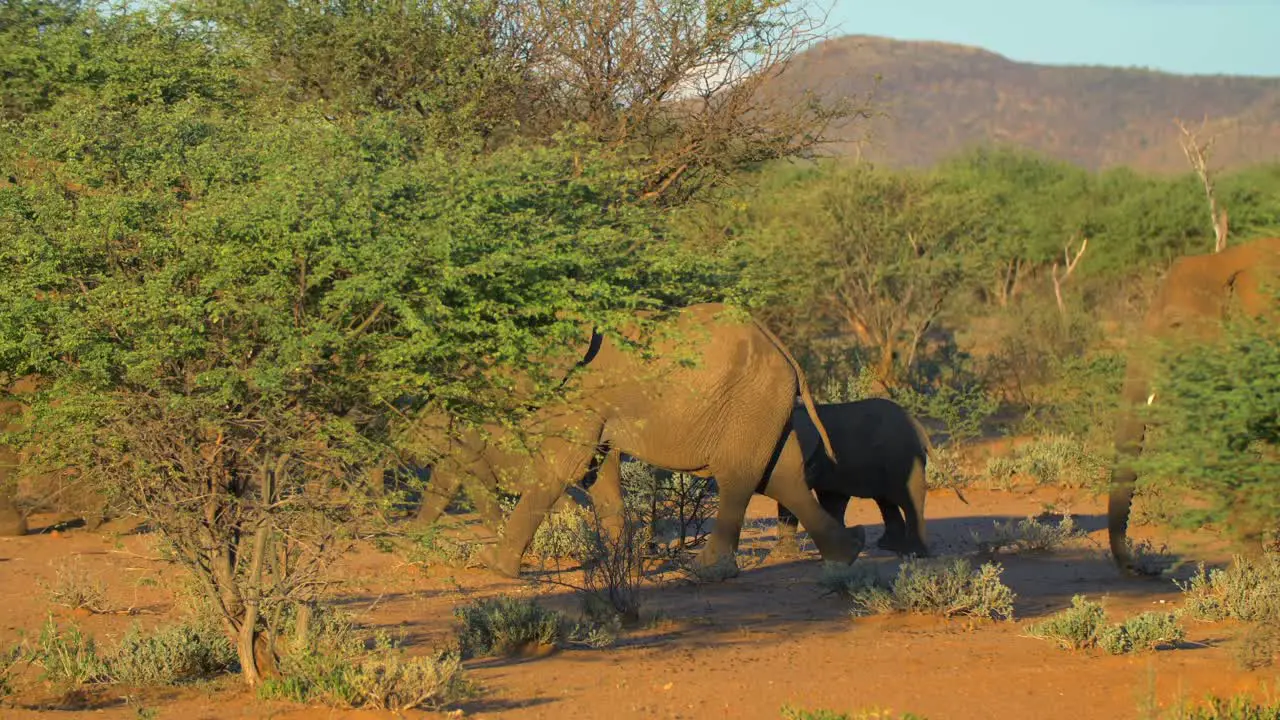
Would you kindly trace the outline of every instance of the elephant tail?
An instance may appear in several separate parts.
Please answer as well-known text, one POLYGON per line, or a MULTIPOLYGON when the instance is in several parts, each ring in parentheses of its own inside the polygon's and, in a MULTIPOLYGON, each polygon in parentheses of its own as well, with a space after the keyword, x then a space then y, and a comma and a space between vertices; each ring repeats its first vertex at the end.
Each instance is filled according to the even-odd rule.
POLYGON ((810 392, 805 374, 799 364, 782 341, 763 324, 752 315, 752 321, 756 326, 784 356, 791 365, 798 383, 799 393, 807 411, 821 439, 826 454, 832 462, 836 462, 836 455, 825 427, 819 418, 818 413, 810 392))

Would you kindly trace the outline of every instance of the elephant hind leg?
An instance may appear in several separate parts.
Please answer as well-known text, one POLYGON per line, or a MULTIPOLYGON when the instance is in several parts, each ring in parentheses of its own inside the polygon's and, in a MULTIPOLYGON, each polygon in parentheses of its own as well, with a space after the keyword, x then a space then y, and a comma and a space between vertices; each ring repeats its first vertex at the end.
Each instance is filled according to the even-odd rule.
POLYGON ((914 459, 907 486, 907 496, 902 507, 906 525, 903 539, 905 552, 926 558, 929 554, 927 542, 925 512, 925 504, 927 496, 927 486, 923 462, 918 459, 914 459))
POLYGON ((805 480, 803 465, 803 459, 795 433, 790 432, 782 448, 780 455, 763 493, 787 508, 808 531, 818 548, 823 560, 852 564, 864 548, 865 536, 861 526, 847 528, 819 505, 805 480))

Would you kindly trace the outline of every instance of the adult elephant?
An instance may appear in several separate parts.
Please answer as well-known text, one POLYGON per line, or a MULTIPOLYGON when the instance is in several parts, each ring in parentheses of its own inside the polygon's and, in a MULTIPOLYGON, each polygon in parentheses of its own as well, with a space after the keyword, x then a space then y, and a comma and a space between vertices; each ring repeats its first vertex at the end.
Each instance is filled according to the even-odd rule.
MULTIPOLYGON (((904 407, 889 399, 871 398, 851 402, 817 405, 818 415, 830 436, 835 453, 835 463, 824 453, 817 429, 801 407, 794 410, 792 420, 805 459, 806 483, 815 491, 821 507, 842 524, 851 497, 874 499, 881 513, 885 531, 877 546, 904 555, 928 556, 924 510, 927 490, 926 473, 930 445, 926 431, 904 407)), ((798 555, 799 547, 796 537, 798 520, 785 505, 778 504, 778 540, 773 551, 780 556, 798 555)))
MULTIPOLYGON (((817 415, 803 372, 784 345, 752 317, 715 303, 689 306, 658 322, 650 354, 624 348, 616 339, 592 332, 592 347, 566 382, 564 398, 540 408, 525 426, 540 439, 534 452, 515 456, 519 463, 530 463, 531 480, 505 524, 501 538, 478 555, 481 562, 499 574, 514 577, 541 521, 570 485, 581 480, 599 451, 615 458, 620 452, 659 468, 717 479, 720 507, 711 537, 693 561, 695 569, 716 568, 714 574, 723 579, 737 574, 736 552, 746 508, 753 493, 760 492, 787 506, 809 530, 824 559, 852 564, 865 544, 862 527, 846 528, 820 508, 804 481, 803 457, 790 423, 794 399, 798 393, 814 420, 824 447, 831 453, 829 439, 817 415)), ((620 494, 599 503, 603 515, 619 517, 620 494)), ((630 341, 641 340, 639 328, 629 327, 624 334, 630 341)), ((596 487, 620 487, 620 482, 601 477, 596 487)), ((512 460, 498 457, 500 466, 512 460)))
POLYGON ((1149 340, 1207 342, 1220 336, 1222 321, 1233 304, 1238 303, 1240 310, 1252 316, 1275 311, 1275 283, 1280 280, 1280 238, 1270 238, 1233 246, 1216 253, 1181 257, 1173 263, 1159 288, 1145 318, 1139 338, 1140 346, 1129 354, 1115 434, 1115 453, 1108 507, 1108 528, 1111 551, 1117 567, 1122 573, 1134 575, 1147 574, 1136 566, 1125 539, 1137 475, 1131 464, 1142 451, 1147 426, 1137 409, 1156 400, 1156 393, 1151 387, 1154 359, 1146 356, 1145 342, 1149 340))

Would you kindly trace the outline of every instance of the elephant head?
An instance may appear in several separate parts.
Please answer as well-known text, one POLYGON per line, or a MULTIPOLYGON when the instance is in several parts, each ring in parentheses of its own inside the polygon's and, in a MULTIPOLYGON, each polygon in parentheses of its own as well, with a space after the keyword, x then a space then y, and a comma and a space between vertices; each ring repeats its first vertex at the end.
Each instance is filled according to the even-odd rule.
POLYGON ((1234 246, 1217 253, 1182 257, 1173 263, 1158 290, 1145 318, 1137 347, 1130 349, 1115 433, 1116 460, 1112 471, 1108 510, 1109 541, 1115 563, 1122 572, 1141 575, 1126 544, 1126 533, 1137 474, 1131 463, 1141 453, 1147 427, 1141 408, 1158 401, 1159 390, 1151 384, 1157 359, 1151 355, 1165 342, 1210 342, 1221 333, 1221 324, 1233 306, 1252 317, 1276 311, 1274 295, 1267 285, 1280 279, 1280 238, 1271 238, 1234 246))

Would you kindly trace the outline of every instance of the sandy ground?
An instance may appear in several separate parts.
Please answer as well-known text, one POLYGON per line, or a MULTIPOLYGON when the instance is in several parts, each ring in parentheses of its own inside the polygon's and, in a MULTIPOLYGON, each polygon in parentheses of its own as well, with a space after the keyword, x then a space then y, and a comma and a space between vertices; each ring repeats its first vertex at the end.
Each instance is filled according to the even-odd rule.
MULTIPOLYGON (((846 600, 822 593, 816 582, 822 572, 815 552, 802 560, 757 562, 774 537, 771 500, 755 497, 743 543, 744 571, 738 578, 715 584, 668 583, 646 595, 645 626, 623 635, 616 647, 569 649, 537 659, 468 661, 469 675, 486 689, 482 697, 459 708, 466 717, 520 720, 539 718, 779 718, 782 705, 849 712, 879 706, 936 720, 1138 718, 1144 705, 1247 691, 1263 699, 1280 690, 1280 670, 1242 671, 1232 662, 1230 644, 1240 630, 1228 624, 1191 624, 1186 648, 1115 657, 1093 652, 1067 652, 1024 634, 1027 624, 1068 606, 1076 592, 1103 599, 1113 617, 1180 604, 1180 592, 1170 580, 1126 580, 1116 575, 1105 554, 1105 499, 1080 492, 1039 488, 1031 491, 966 491, 967 505, 948 490, 931 490, 928 507, 930 541, 936 552, 972 552, 971 530, 990 534, 993 521, 1067 508, 1089 535, 1088 539, 1049 556, 1002 556, 1005 582, 1018 594, 1015 621, 986 623, 915 616, 852 618, 846 600)), ((36 633, 50 612, 64 624, 73 620, 108 644, 135 621, 145 626, 172 620, 180 612, 173 600, 180 573, 157 558, 152 535, 113 535, 109 525, 105 532, 70 531, 0 539, 0 643, 7 647, 24 633, 36 633), (107 583, 110 609, 134 612, 72 616, 52 606, 41 583, 51 583, 59 565, 71 562, 107 583)), ((414 651, 426 652, 452 632, 451 608, 472 598, 504 592, 540 595, 550 605, 573 612, 577 600, 564 589, 496 578, 478 570, 419 567, 369 546, 343 561, 339 603, 361 622, 404 634, 414 651)), ((234 718, 385 718, 393 713, 347 711, 257 700, 232 678, 193 687, 137 690, 113 688, 68 697, 26 678, 13 706, 0 708, 2 718, 176 718, 187 720, 234 718)), ((1228 560, 1228 547, 1210 532, 1178 535, 1142 526, 1133 532, 1212 564, 1228 560)), ((854 501, 847 522, 865 524, 872 544, 882 531, 874 502, 854 501)), ((858 562, 893 564, 894 557, 872 548, 858 562)), ((406 717, 437 717, 427 712, 409 712, 406 717)))

